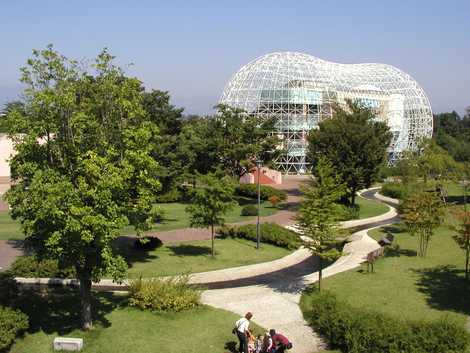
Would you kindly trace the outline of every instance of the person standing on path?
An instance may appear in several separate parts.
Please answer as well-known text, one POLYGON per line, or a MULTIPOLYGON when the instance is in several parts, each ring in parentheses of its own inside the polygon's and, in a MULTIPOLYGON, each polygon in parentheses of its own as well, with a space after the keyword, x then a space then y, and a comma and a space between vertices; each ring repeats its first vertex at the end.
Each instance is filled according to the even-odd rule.
POLYGON ((248 335, 250 334, 249 329, 249 324, 252 317, 253 316, 251 312, 247 312, 244 317, 243 317, 236 321, 235 326, 237 336, 239 340, 239 353, 248 353, 248 335))

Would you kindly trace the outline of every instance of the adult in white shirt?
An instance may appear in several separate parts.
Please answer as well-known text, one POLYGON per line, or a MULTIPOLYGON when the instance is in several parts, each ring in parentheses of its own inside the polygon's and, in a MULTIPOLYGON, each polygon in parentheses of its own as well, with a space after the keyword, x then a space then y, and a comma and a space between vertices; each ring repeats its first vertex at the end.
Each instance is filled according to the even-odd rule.
POLYGON ((249 324, 252 317, 253 316, 251 312, 247 312, 245 316, 236 321, 235 325, 237 336, 239 340, 239 353, 248 353, 248 335, 250 334, 249 329, 249 324))

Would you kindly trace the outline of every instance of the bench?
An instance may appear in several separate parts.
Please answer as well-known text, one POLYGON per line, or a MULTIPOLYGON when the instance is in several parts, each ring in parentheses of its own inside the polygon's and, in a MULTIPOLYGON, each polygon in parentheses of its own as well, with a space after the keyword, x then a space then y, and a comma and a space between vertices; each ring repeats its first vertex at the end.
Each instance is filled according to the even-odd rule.
POLYGON ((392 244, 394 240, 394 235, 393 235, 389 233, 388 234, 378 241, 378 244, 383 247, 383 246, 387 246, 392 245, 392 244))

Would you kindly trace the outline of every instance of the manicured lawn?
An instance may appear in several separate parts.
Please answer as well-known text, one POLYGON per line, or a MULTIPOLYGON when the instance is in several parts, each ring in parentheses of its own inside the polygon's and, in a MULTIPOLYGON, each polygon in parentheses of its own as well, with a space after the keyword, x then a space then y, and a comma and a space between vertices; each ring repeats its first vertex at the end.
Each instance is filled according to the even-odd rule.
POLYGON ((361 219, 378 216, 387 212, 388 212, 389 208, 385 205, 379 202, 368 200, 364 198, 360 197, 356 197, 357 206, 358 204, 360 208, 359 211, 359 219, 361 219))
POLYGON ((127 244, 120 244, 121 250, 130 263, 130 267, 128 273, 129 278, 150 277, 200 272, 264 262, 280 258, 290 253, 290 251, 286 249, 267 244, 262 244, 260 250, 256 250, 254 242, 242 239, 215 239, 215 246, 216 256, 212 259, 211 252, 211 244, 210 240, 189 242, 182 244, 164 245, 152 251, 134 250, 127 244))
MULTIPOLYGON (((470 312, 470 283, 465 282, 463 275, 464 257, 463 251, 459 249, 451 237, 452 232, 448 228, 440 227, 431 241, 427 257, 423 259, 416 256, 417 239, 406 233, 399 225, 384 228, 393 233, 399 248, 376 262, 375 267, 375 273, 366 273, 366 266, 333 276, 324 280, 324 288, 331 291, 341 299, 346 301, 355 306, 386 312, 399 318, 431 320, 446 315, 454 318, 464 325, 470 312)), ((384 229, 376 229, 368 233, 377 239, 384 235, 384 229)))
MULTIPOLYGON (((162 231, 185 228, 189 227, 189 216, 186 212, 185 209, 187 205, 180 203, 167 203, 157 205, 164 211, 164 215, 162 223, 155 224, 151 231, 162 231)), ((19 222, 12 220, 8 212, 9 211, 0 211, 0 240, 17 239, 23 239, 23 236, 20 230, 19 222)), ((244 205, 252 203, 256 205, 256 200, 244 198, 239 198, 239 204, 226 215, 226 223, 234 223, 254 219, 254 217, 241 216, 241 210, 244 205)), ((266 216, 271 215, 278 211, 278 209, 273 207, 267 202, 263 202, 261 205, 260 216, 266 216)), ((123 227, 121 234, 125 235, 134 233, 133 227, 123 227)))
POLYGON ((8 211, 0 211, 0 240, 17 239, 23 239, 23 236, 20 230, 19 222, 12 220, 10 216, 8 211))
MULTIPOLYGON (((188 205, 181 203, 167 203, 165 204, 158 204, 158 206, 164 213, 162 222, 154 225, 151 232, 172 230, 190 227, 189 214, 184 210, 188 205)), ((254 219, 254 217, 246 216, 241 216, 242 207, 248 204, 252 204, 256 205, 256 200, 244 198, 239 198, 239 204, 230 211, 229 211, 225 217, 226 223, 235 223, 254 219)), ((268 216, 273 214, 279 210, 273 207, 267 202, 261 203, 260 216, 268 216)), ((122 230, 121 234, 125 235, 134 233, 133 227, 126 227, 122 230)))
MULTIPOLYGON (((83 353, 128 353, 132 352, 145 353, 204 353, 208 352, 221 353, 233 350, 237 341, 236 337, 231 333, 234 323, 240 317, 230 312, 205 306, 191 310, 178 313, 154 313, 125 306, 126 298, 107 294, 96 294, 95 308, 97 312, 95 316, 94 329, 90 332, 86 333, 78 329, 79 300, 75 297, 66 300, 62 298, 48 299, 32 299, 27 312, 30 316, 32 329, 11 348, 10 353, 53 353, 52 343, 55 336, 78 337, 85 339, 83 353)), ((256 333, 263 333, 262 329, 252 324, 256 333)))

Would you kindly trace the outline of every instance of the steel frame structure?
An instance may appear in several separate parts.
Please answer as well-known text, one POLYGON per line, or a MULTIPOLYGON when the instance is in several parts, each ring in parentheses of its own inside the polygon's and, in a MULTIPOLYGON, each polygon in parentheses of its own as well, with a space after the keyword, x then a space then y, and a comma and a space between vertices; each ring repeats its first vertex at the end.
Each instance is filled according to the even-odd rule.
POLYGON ((393 66, 375 63, 355 64, 342 64, 330 62, 305 54, 293 52, 278 52, 262 56, 242 67, 227 84, 220 99, 220 103, 243 109, 249 114, 255 114, 261 117, 275 116, 278 120, 275 133, 280 139, 281 143, 279 147, 284 152, 276 162, 278 169, 284 173, 292 173, 301 174, 307 172, 306 152, 308 131, 317 127, 319 122, 332 116, 335 103, 345 107, 348 99, 355 101, 373 110, 376 118, 387 123, 394 135, 389 150, 389 162, 393 163, 406 149, 416 149, 419 139, 432 136, 433 122, 431 107, 426 94, 416 81, 407 74, 393 66))

